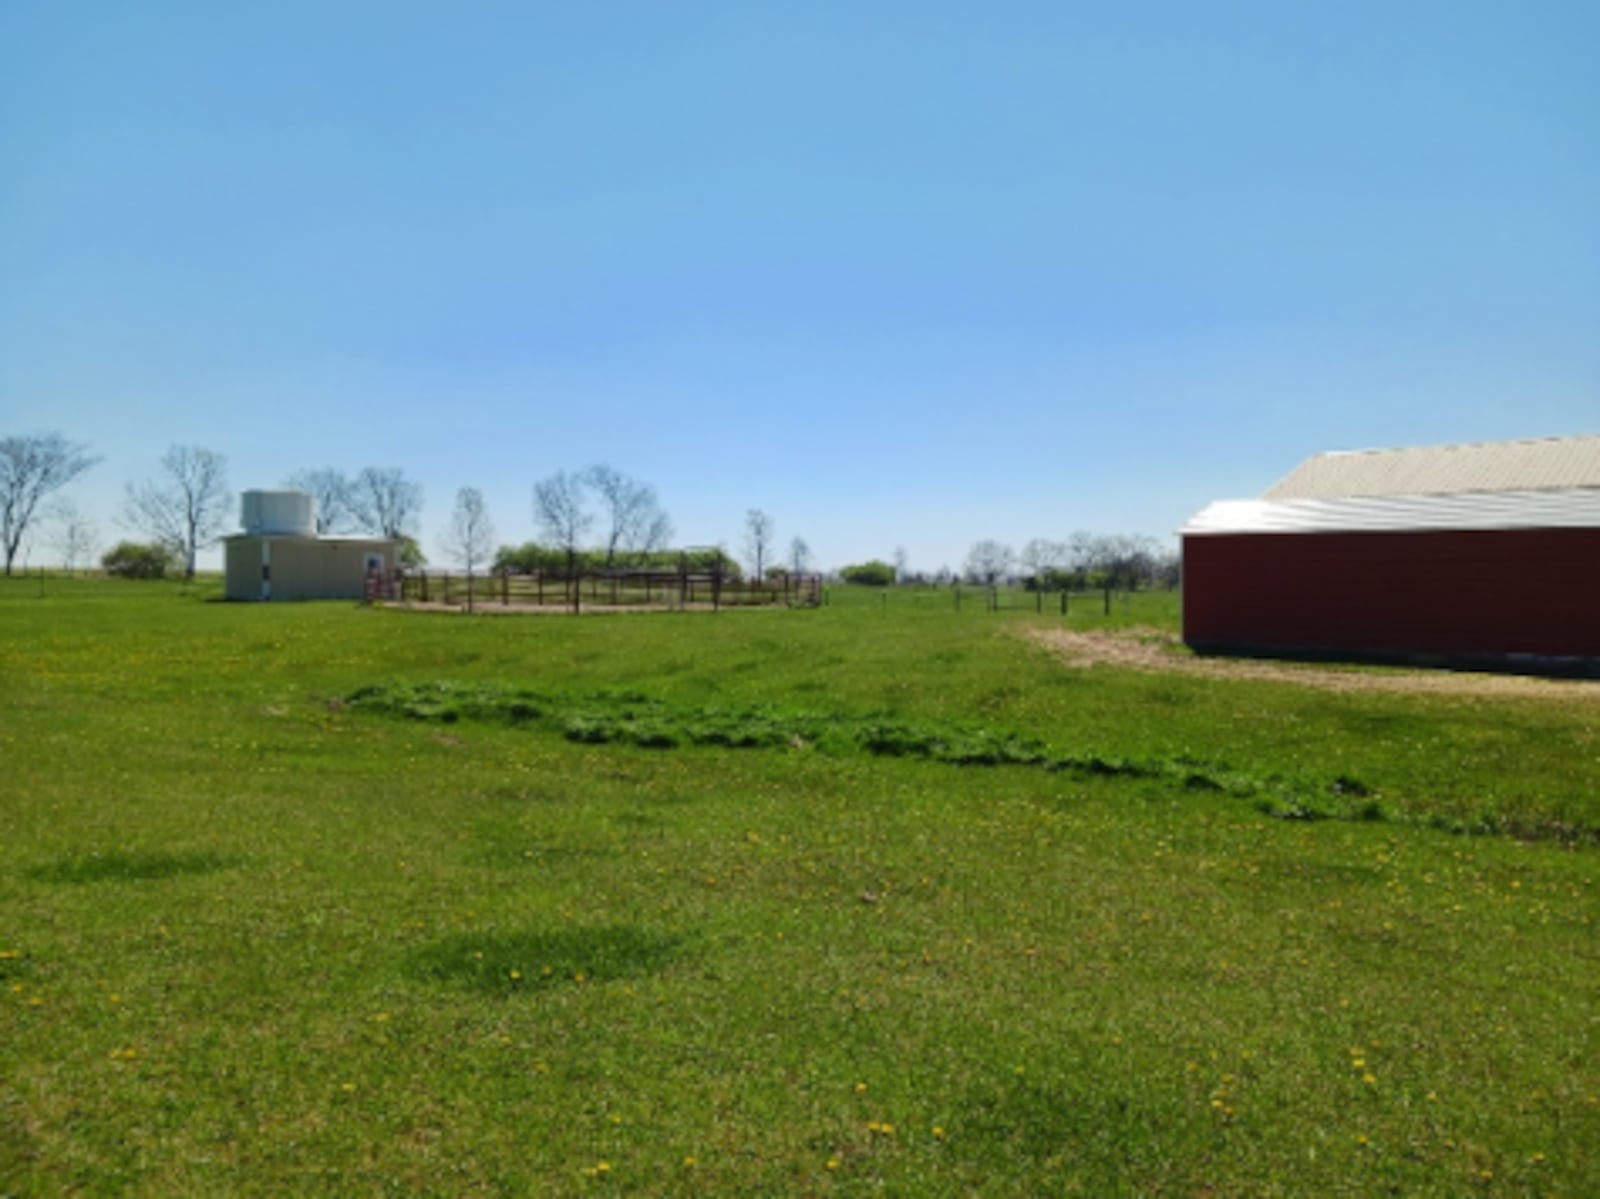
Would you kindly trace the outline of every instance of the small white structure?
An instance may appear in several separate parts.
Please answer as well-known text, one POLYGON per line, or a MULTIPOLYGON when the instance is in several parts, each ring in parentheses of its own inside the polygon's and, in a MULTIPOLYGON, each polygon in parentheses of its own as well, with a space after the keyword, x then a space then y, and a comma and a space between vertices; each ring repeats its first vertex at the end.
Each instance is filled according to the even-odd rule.
POLYGON ((400 541, 388 538, 319 536, 316 531, 314 498, 300 491, 245 491, 240 499, 242 532, 225 538, 225 596, 231 600, 361 599, 386 595, 399 563, 400 541))
POLYGON ((241 500, 241 521, 246 535, 316 537, 315 498, 299 491, 273 491, 255 490, 243 493, 241 500))

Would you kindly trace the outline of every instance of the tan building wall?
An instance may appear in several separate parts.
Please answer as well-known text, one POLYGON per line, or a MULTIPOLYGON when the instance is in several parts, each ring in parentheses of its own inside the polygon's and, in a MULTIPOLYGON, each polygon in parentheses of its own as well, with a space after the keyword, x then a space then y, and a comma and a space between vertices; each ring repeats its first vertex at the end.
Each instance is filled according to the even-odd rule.
POLYGON ((365 599, 367 573, 372 565, 386 573, 398 566, 398 542, 380 538, 332 538, 238 535, 225 540, 225 595, 231 600, 365 599))

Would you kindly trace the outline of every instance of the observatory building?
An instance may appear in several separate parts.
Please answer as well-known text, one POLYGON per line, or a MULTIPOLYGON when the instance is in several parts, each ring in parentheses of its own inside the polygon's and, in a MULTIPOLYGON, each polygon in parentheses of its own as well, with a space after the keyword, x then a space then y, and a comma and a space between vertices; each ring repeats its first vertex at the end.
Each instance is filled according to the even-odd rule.
POLYGON ((298 491, 245 491, 240 499, 242 532, 225 538, 225 595, 228 600, 264 600, 368 599, 375 576, 380 595, 399 563, 400 542, 390 538, 358 536, 320 536, 316 531, 314 498, 298 491))

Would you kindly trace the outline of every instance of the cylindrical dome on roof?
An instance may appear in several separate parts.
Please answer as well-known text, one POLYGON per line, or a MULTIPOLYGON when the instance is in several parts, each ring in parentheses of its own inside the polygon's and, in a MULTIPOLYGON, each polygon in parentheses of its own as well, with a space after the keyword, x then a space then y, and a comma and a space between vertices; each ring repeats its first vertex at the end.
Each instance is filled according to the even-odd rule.
POLYGON ((315 503, 312 496, 299 491, 272 491, 254 490, 243 492, 241 499, 241 522, 246 533, 252 535, 298 536, 315 537, 315 503))

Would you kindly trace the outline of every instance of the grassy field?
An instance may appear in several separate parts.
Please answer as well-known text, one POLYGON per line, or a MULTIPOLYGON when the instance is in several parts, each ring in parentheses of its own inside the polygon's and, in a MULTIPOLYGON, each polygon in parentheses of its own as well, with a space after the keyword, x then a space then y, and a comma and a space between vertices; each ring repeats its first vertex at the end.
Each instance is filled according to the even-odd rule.
MULTIPOLYGON (((200 585, 0 581, 0 1194, 711 1194, 1600 1195, 1600 954, 1595 877, 1600 855, 1600 702, 1568 687, 1523 696, 1389 694, 1096 667, 1072 670, 1020 634, 1061 617, 837 588, 822 610, 565 617, 462 617, 335 605, 227 605, 200 585)), ((1176 626, 1172 596, 1074 609, 1072 627, 1176 626)))

